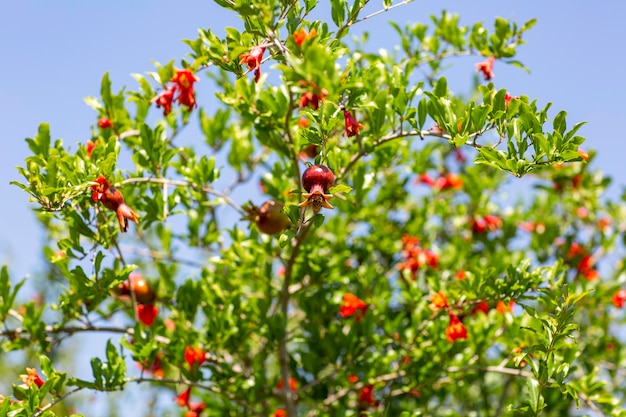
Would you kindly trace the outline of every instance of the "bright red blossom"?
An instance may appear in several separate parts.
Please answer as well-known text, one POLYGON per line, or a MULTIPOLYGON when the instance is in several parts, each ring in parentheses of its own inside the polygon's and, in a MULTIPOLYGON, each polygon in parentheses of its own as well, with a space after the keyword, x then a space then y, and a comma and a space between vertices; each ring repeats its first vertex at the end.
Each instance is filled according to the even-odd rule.
POLYGON ((287 417, 287 413, 285 409, 284 408, 280 408, 275 411, 273 417, 287 417))
POLYGON ((186 407, 191 410, 190 401, 190 396, 192 387, 190 386, 184 391, 180 394, 174 399, 179 406, 182 407, 186 407))
POLYGON ((509 93, 507 92, 504 97, 505 103, 506 108, 508 109, 509 104, 511 100, 515 99, 519 99, 519 97, 518 96, 512 97, 514 96, 509 95, 509 93))
POLYGON ((439 259, 437 254, 430 250, 424 249, 419 245, 419 241, 416 237, 405 235, 402 239, 403 249, 402 254, 403 260, 398 264, 398 268, 402 271, 410 271, 412 279, 416 278, 417 273, 423 266, 427 266, 431 268, 437 268, 439 259))
POLYGON ((344 318, 348 318, 354 316, 358 311, 358 314, 355 319, 358 322, 365 316, 367 307, 366 303, 353 294, 349 293, 345 293, 343 297, 343 302, 339 310, 339 314, 344 318))
POLYGON ((111 128, 112 124, 111 120, 106 117, 101 117, 98 121, 98 127, 101 129, 111 128))
POLYGON ((612 301, 615 307, 622 308, 626 299, 626 290, 618 290, 613 296, 612 301))
POLYGON ((92 192, 92 200, 95 202, 101 201, 106 208, 116 212, 121 231, 126 232, 128 228, 128 219, 136 223, 139 220, 137 215, 129 206, 125 204, 124 198, 121 192, 115 188, 110 186, 109 181, 104 176, 99 175, 95 182, 97 183, 91 186, 92 192))
POLYGON ((197 363, 200 367, 206 358, 206 355, 202 348, 198 346, 199 347, 192 348, 189 346, 185 347, 184 357, 189 366, 190 371, 193 370, 193 366, 197 363))
POLYGON ((179 93, 178 97, 176 98, 179 105, 183 105, 187 106, 188 110, 197 106, 195 98, 194 83, 200 81, 191 70, 188 68, 183 70, 177 70, 171 81, 175 84, 175 86, 179 93))
POLYGON ((484 313, 485 314, 487 314, 489 310, 489 304, 485 301, 483 300, 474 305, 471 311, 472 314, 476 314, 480 311, 484 313))
POLYGON ((243 65, 244 64, 248 66, 248 70, 254 70, 254 78, 255 84, 259 79, 261 74, 260 69, 261 64, 264 52, 266 48, 264 47, 258 46, 251 49, 249 53, 244 54, 240 55, 240 64, 243 65))
POLYGON ((95 142, 90 140, 88 140, 86 146, 86 151, 88 158, 91 158, 92 153, 98 142, 97 139, 95 142))
POLYGON ((147 326, 151 326, 154 322, 158 314, 158 308, 153 304, 144 305, 139 303, 136 308, 137 315, 141 323, 147 326))
POLYGON ((448 326, 445 331, 447 340, 451 343, 457 340, 464 339, 468 339, 467 330, 458 316, 451 312, 449 312, 450 321, 448 326))
POLYGON ((477 72, 481 72, 483 75, 485 81, 489 81, 490 80, 494 77, 493 68, 495 61, 495 57, 490 57, 485 60, 474 65, 477 67, 477 72))
POLYGON ((480 234, 485 233, 489 231, 493 232, 502 227, 503 223, 499 216, 491 215, 486 215, 482 217, 478 216, 472 219, 472 231, 476 234, 480 234))
POLYGON ((166 116, 171 113, 172 109, 172 103, 174 99, 174 95, 176 90, 176 85, 173 85, 163 90, 160 94, 156 96, 153 100, 156 104, 157 108, 163 108, 163 115, 166 116))
POLYGON ((376 402, 373 397, 373 391, 374 385, 370 384, 365 386, 359 391, 359 402, 361 406, 371 406, 376 405, 376 402))
POLYGON ((345 121, 345 130, 343 134, 347 136, 347 137, 351 137, 355 136, 359 134, 359 130, 363 127, 354 117, 344 106, 342 109, 345 121))

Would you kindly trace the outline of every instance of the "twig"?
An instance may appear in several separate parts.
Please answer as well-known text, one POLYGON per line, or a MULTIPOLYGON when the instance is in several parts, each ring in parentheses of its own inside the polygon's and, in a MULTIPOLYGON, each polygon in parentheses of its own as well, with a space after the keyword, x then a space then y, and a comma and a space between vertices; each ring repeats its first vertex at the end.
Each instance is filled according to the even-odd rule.
POLYGON ((73 390, 68 392, 61 396, 56 398, 51 402, 40 409, 35 413, 34 413, 32 417, 39 417, 41 416, 48 410, 58 403, 62 401, 71 395, 72 395, 82 390, 85 387, 78 387, 73 390))
POLYGON ((134 178, 130 178, 123 180, 121 184, 140 183, 149 183, 164 184, 179 187, 191 187, 199 189, 204 192, 214 195, 224 200, 229 205, 241 214, 245 214, 244 210, 236 203, 225 194, 216 190, 211 186, 207 184, 200 186, 190 182, 182 180, 175 180, 163 178, 139 177, 134 178))
POLYGON ((164 379, 144 377, 134 378, 128 379, 124 382, 131 383, 135 383, 139 384, 143 382, 150 382, 163 384, 186 385, 209 391, 224 397, 233 402, 243 407, 254 415, 261 416, 265 415, 257 410, 245 401, 237 397, 230 393, 223 391, 219 388, 213 385, 205 385, 184 379, 164 379))

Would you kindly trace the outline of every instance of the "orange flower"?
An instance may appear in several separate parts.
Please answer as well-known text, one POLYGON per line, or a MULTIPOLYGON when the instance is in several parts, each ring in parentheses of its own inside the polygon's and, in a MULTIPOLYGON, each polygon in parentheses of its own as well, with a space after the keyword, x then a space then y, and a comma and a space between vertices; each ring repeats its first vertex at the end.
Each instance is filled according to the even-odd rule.
POLYGON ((285 409, 283 408, 279 408, 281 409, 277 409, 274 414, 273 417, 287 417, 287 413, 285 409))
POLYGON ((144 305, 139 303, 136 308, 137 315, 139 319, 143 324, 147 326, 151 326, 154 322, 158 314, 158 308, 153 304, 144 305))
POLYGON ((19 375, 20 380, 27 386, 32 386, 30 385, 34 384, 39 388, 40 388, 44 385, 44 381, 40 378, 35 368, 26 368, 27 374, 25 375, 19 375))
POLYGON ((468 339, 467 330, 463 324, 458 316, 451 312, 449 312, 450 322, 448 326, 445 331, 447 339, 451 343, 457 340, 462 339, 468 339))
POLYGON ((474 65, 477 67, 477 72, 482 72, 484 79, 484 80, 488 81, 490 80, 494 77, 493 68, 495 61, 495 57, 490 57, 485 60, 474 65))
POLYGON ((461 269, 457 271, 455 275, 456 279, 460 280, 464 280, 466 278, 466 274, 465 270, 461 269))
POLYGON ((592 281, 598 279, 599 277, 599 273, 597 269, 593 268, 585 271, 583 273, 584 278, 588 281, 592 281))
MULTIPOLYGON (((291 391, 297 391, 297 382, 294 377, 290 377, 289 380, 289 384, 291 391)), ((279 379, 278 383, 277 384, 276 389, 281 390, 284 388, 284 384, 282 379, 279 379)))
POLYGON ((200 367, 206 358, 206 354, 200 346, 193 348, 186 346, 185 348, 184 357, 189 366, 190 371, 192 371, 195 363, 197 363, 200 367))
POLYGON ((624 301, 626 300, 626 290, 618 290, 613 296, 612 301, 615 306, 621 309, 624 305, 624 301))
POLYGON ((341 108, 343 112, 345 121, 345 130, 343 134, 348 137, 352 137, 358 135, 360 130, 364 126, 357 122, 353 115, 344 107, 341 108))
POLYGON ((111 128, 112 124, 111 120, 106 117, 101 117, 98 121, 98 127, 101 129, 111 128))
POLYGON ((512 310, 514 303, 515 302, 511 301, 507 304, 502 301, 498 301, 496 304, 496 309, 498 313, 504 314, 504 313, 512 311, 512 310))
POLYGON ((298 31, 294 32, 293 36, 294 38, 295 43, 299 46, 301 46, 305 40, 312 39, 316 34, 316 30, 312 29, 308 34, 304 28, 302 28, 298 31))
POLYGON ((356 317, 355 321, 359 322, 365 315, 367 307, 366 303, 354 295, 350 293, 345 293, 343 297, 343 303, 340 308, 339 313, 343 318, 348 318, 354 315, 358 311, 359 313, 356 317))
POLYGON ((428 306, 432 309, 430 310, 436 311, 449 307, 447 300, 443 291, 439 291, 434 294, 431 298, 431 302, 428 306))
POLYGON ((589 153, 584 150, 580 148, 578 148, 578 152, 581 158, 586 162, 588 162, 589 158, 589 153))
POLYGON ((152 99, 156 104, 157 108, 163 108, 163 115, 166 116, 172 111, 172 104, 174 96, 176 89, 176 85, 173 85, 159 93, 156 97, 152 99))
POLYGON ((180 394, 174 399, 179 406, 182 407, 186 407, 191 410, 190 402, 189 404, 190 398, 190 396, 192 387, 190 385, 187 389, 180 394))
POLYGON ((197 106, 195 98, 194 83, 200 81, 191 70, 188 68, 183 70, 177 70, 171 81, 174 83, 179 92, 177 99, 179 105, 186 105, 189 111, 193 107, 197 106))
POLYGON ((351 383, 355 383, 360 379, 355 375, 349 375, 348 380, 351 383))
POLYGON ((296 124, 298 126, 302 128, 308 128, 310 124, 309 120, 305 117, 301 117, 296 124))
POLYGON ((261 74, 260 69, 262 58, 266 48, 261 46, 253 47, 250 52, 245 54, 240 55, 240 65, 246 64, 248 66, 248 70, 254 70, 254 78, 255 84, 259 79, 261 74))

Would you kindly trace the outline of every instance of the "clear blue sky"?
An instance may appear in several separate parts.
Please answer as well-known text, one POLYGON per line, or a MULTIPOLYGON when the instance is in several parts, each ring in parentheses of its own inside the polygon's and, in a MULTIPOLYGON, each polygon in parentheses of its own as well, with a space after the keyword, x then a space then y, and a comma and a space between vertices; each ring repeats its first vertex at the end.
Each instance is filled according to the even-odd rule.
MULTIPOLYGON (((61 138, 74 149, 89 138, 91 125, 96 122, 96 114, 82 102, 85 96, 98 96, 101 75, 108 70, 117 89, 124 85, 134 88, 136 84, 129 74, 153 70, 150 60, 163 62, 184 56, 187 50, 181 39, 194 37, 198 27, 210 27, 220 36, 225 26, 238 26, 239 22, 210 1, 120 0, 101 1, 91 0, 23 0, 6 3, 3 8, 3 20, 0 30, 0 123, 2 130, 0 161, 0 188, 4 203, 0 205, 0 262, 9 264, 15 279, 38 271, 42 235, 31 210, 27 195, 8 182, 20 179, 14 167, 23 164, 28 151, 24 138, 33 136, 40 121, 51 123, 53 138, 61 138)), ((531 73, 496 63, 494 81, 499 88, 506 88, 516 95, 525 94, 542 102, 552 101, 554 110, 567 109, 571 124, 585 119, 589 123, 579 132, 588 139, 585 149, 594 148, 600 152, 594 166, 613 175, 620 186, 612 189, 614 196, 624 182, 624 163, 621 158, 626 152, 626 141, 622 136, 626 91, 623 24, 626 19, 626 2, 557 1, 418 1, 377 17, 354 28, 371 32, 372 48, 392 48, 397 40, 385 22, 393 20, 399 23, 427 21, 429 15, 443 9, 460 13, 464 25, 479 20, 490 24, 496 16, 515 19, 520 23, 535 17, 539 22, 525 37, 528 43, 520 49, 518 58, 531 69, 531 73)), ((459 61, 467 69, 455 68, 453 87, 466 91, 472 79, 473 62, 459 61)), ((198 84, 199 94, 213 95, 211 91, 202 91, 210 82, 198 84)))

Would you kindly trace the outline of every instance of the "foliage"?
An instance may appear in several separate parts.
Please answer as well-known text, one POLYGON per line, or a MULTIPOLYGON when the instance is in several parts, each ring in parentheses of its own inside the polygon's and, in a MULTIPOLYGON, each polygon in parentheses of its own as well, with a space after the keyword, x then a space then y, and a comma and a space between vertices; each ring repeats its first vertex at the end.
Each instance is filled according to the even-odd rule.
POLYGON ((257 415, 357 416, 372 415, 570 415, 582 411, 623 416, 622 343, 614 326, 624 321, 616 293, 624 276, 620 258, 626 214, 619 204, 600 198, 611 180, 588 168, 594 152, 581 151, 580 123, 569 125, 565 114, 524 95, 514 97, 490 80, 499 65, 524 66, 514 58, 534 20, 521 25, 498 17, 492 26, 459 24, 459 16, 445 12, 426 23, 395 25, 400 47, 395 53, 367 51, 367 36, 347 40, 353 25, 374 22, 383 11, 406 4, 385 1, 383 9, 366 15, 367 0, 331 0, 330 20, 308 20, 317 3, 308 1, 215 2, 241 16, 243 29, 227 28, 223 40, 207 29, 199 30, 198 38, 185 41, 192 51, 178 63, 156 64, 155 72, 134 75, 139 89, 114 90, 108 73, 102 79, 100 96, 85 99, 96 112, 92 139, 75 150, 53 137, 45 123, 28 143, 32 153, 19 170, 23 182, 16 182, 37 204, 40 221, 48 233, 49 245, 44 248, 56 292, 43 302, 21 302, 18 293, 24 282, 9 279, 6 266, 0 275, 3 352, 26 350, 39 356, 40 373, 31 369, 0 404, 0 416, 67 416, 61 407, 80 391, 119 391, 138 384, 155 395, 166 390, 173 399, 171 409, 186 416, 257 415), (88 331, 114 335, 103 348, 104 357, 92 356, 90 378, 60 371, 67 362, 52 363, 60 341, 88 331), (474 56, 482 79, 466 98, 451 92, 444 74, 447 62, 463 56, 474 56), (327 166, 334 174, 334 184, 302 185, 301 176, 310 164, 327 166), (197 125, 199 141, 181 146, 182 134, 197 125), (317 212, 311 198, 333 205, 317 212), (206 104, 214 93, 221 104, 210 110, 206 104))

